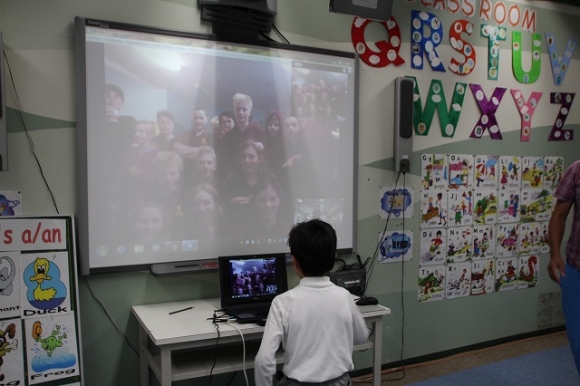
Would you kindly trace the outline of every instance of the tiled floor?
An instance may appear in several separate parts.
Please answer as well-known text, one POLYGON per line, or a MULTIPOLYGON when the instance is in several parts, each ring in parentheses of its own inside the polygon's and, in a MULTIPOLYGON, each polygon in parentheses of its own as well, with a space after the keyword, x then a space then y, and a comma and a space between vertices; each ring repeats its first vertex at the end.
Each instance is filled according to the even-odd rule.
MULTIPOLYGON (((401 386, 463 370, 510 358, 543 350, 557 347, 569 344, 564 331, 551 334, 512 342, 479 350, 467 352, 434 361, 426 362, 405 367, 404 374, 402 370, 387 370, 383 371, 381 386, 401 386)), ((370 375, 358 377, 353 379, 354 385, 363 385, 371 383, 370 375)))

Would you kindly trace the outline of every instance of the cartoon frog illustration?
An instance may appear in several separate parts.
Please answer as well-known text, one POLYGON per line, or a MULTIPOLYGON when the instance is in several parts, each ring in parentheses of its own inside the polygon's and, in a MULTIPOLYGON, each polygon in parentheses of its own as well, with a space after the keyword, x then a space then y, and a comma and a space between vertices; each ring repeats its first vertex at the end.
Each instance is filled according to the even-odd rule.
POLYGON ((51 334, 45 338, 41 338, 42 330, 42 325, 39 321, 33 322, 32 335, 33 339, 37 342, 41 344, 42 349, 47 353, 48 357, 51 357, 53 353, 57 348, 62 346, 63 344, 62 340, 67 338, 67 333, 59 334, 61 326, 57 324, 51 334))

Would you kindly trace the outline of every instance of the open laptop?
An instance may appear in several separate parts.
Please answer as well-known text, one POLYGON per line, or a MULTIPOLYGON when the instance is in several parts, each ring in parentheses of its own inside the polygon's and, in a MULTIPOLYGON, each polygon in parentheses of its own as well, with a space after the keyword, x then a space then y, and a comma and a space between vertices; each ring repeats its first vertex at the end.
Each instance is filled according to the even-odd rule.
POLYGON ((286 270, 286 258, 284 253, 272 254, 227 256, 218 257, 218 264, 220 287, 221 308, 240 323, 260 322, 266 319, 271 303, 275 296, 288 290, 286 270))

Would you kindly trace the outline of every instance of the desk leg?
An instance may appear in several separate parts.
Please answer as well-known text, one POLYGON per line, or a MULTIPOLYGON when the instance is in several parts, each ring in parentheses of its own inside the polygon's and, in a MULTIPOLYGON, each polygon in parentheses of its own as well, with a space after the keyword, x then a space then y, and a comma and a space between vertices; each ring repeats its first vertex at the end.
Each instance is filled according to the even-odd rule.
POLYGON ((140 364, 140 382, 141 386, 149 386, 149 369, 147 357, 145 350, 147 349, 148 339, 147 335, 144 329, 140 325, 139 332, 139 342, 140 364))
POLYGON ((373 386, 381 386, 382 346, 382 317, 379 318, 372 323, 374 327, 373 358, 373 386))
POLYGON ((166 348, 161 348, 160 357, 161 364, 160 368, 161 376, 161 386, 171 386, 172 371, 171 362, 171 350, 166 348))

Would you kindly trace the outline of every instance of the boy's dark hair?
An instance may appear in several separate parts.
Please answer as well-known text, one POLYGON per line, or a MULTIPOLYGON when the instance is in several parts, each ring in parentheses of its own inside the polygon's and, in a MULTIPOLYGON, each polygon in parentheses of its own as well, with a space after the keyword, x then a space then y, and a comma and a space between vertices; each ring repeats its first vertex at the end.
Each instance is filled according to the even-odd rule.
POLYGON ((105 93, 107 94, 112 91, 113 92, 116 94, 124 101, 124 93, 122 89, 118 86, 113 84, 106 84, 105 87, 105 93))
POLYGON ((306 222, 302 222, 295 225, 291 230, 289 234, 288 243, 291 253, 298 262, 303 274, 308 277, 323 276, 333 268, 335 262, 337 243, 337 237, 334 228, 329 224, 319 219, 314 219, 306 222))

